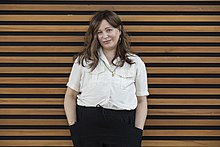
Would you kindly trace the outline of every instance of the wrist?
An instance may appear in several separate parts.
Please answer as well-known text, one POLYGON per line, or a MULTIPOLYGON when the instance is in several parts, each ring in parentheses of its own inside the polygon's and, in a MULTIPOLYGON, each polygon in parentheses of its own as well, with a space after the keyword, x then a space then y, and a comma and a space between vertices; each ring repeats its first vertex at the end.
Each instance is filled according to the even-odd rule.
POLYGON ((69 126, 73 125, 77 122, 75 121, 71 121, 70 123, 69 121, 69 126))

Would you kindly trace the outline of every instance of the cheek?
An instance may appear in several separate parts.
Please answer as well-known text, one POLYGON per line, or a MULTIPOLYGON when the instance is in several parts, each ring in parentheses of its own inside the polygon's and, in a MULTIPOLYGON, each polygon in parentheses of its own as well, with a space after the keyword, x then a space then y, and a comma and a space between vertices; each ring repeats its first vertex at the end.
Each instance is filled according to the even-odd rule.
POLYGON ((101 41, 100 37, 97 37, 98 42, 101 44, 101 41))
POLYGON ((119 34, 115 35, 115 38, 114 36, 116 43, 119 39, 119 35, 117 35, 119 34))

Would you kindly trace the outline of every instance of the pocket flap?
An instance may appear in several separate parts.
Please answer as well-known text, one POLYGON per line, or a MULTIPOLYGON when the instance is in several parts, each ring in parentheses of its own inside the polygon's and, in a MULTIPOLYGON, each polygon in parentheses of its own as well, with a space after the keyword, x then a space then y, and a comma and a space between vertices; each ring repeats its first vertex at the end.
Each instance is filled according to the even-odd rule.
POLYGON ((134 77, 135 77, 135 72, 131 70, 120 70, 116 73, 121 77, 127 78, 134 77))

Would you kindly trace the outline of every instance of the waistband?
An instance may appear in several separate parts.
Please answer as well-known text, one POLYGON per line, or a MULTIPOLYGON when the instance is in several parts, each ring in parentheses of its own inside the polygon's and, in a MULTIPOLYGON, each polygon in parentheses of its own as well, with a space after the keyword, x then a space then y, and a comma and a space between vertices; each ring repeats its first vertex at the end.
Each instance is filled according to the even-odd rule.
POLYGON ((130 115, 135 113, 135 110, 117 110, 104 108, 99 105, 96 107, 90 107, 77 105, 77 110, 79 111, 86 112, 90 113, 89 112, 93 113, 98 112, 96 113, 102 112, 102 113, 104 112, 106 114, 121 115, 130 115))

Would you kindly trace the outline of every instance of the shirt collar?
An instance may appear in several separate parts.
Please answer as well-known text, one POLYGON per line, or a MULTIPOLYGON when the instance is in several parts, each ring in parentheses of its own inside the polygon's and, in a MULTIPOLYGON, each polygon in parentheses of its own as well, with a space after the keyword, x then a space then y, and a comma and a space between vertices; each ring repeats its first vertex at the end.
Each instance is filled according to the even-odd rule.
MULTIPOLYGON (((109 64, 109 63, 104 53, 103 54, 103 49, 101 48, 100 47, 98 51, 100 52, 98 52, 101 60, 103 60, 108 66, 109 64)), ((120 57, 118 57, 112 62, 117 65, 117 64, 120 60, 120 57)))

